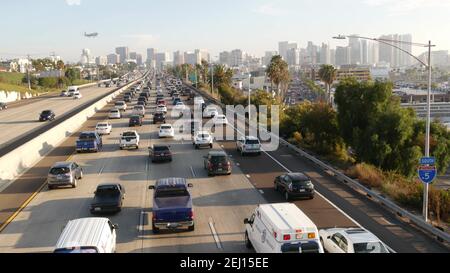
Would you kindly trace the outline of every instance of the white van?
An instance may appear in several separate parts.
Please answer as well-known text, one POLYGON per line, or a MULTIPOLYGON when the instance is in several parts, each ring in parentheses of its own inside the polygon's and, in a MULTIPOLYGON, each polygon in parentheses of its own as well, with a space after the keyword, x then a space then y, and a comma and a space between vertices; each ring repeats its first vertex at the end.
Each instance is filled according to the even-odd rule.
POLYGON ((116 230, 118 226, 111 223, 109 219, 105 218, 83 218, 81 219, 72 220, 68 222, 59 238, 55 248, 54 253, 114 253, 116 250, 116 230))
POLYGON ((68 89, 68 96, 71 97, 75 95, 75 94, 79 94, 79 87, 77 86, 69 86, 68 89))
POLYGON ((267 204, 259 205, 255 210, 250 219, 245 219, 244 222, 246 228, 245 235, 245 243, 248 248, 254 248, 257 253, 324 253, 323 247, 320 242, 318 230, 316 226, 295 204, 287 203, 281 203, 277 204, 267 204))

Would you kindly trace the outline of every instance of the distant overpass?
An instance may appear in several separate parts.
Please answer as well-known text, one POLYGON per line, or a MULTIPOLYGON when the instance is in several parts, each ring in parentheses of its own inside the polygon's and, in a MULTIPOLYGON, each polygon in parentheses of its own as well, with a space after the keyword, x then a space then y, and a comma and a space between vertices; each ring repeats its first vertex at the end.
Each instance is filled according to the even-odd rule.
MULTIPOLYGON (((440 102, 436 103, 432 103, 431 106, 431 117, 434 118, 438 118, 442 119, 443 122, 450 122, 450 102, 440 102)), ((401 106, 405 108, 413 108, 415 111, 418 117, 422 118, 426 118, 427 112, 427 104, 425 103, 402 103, 401 106)))

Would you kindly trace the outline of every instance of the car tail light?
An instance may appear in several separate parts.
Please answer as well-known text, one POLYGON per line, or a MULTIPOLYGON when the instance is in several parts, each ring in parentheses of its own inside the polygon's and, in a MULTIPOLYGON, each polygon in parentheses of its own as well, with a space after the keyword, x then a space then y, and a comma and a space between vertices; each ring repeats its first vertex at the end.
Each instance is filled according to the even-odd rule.
POLYGON ((208 163, 208 168, 211 169, 213 168, 213 164, 212 163, 208 163))
POLYGON ((152 220, 155 221, 157 220, 157 216, 156 212, 153 212, 152 215, 152 220))
POLYGON ((283 236, 283 240, 285 241, 289 241, 291 238, 292 237, 288 234, 284 235, 283 236))
POLYGON ((231 167, 231 163, 229 162, 227 162, 226 165, 227 167, 231 167))
POLYGON ((194 212, 191 210, 189 213, 189 217, 192 221, 194 218, 194 212))

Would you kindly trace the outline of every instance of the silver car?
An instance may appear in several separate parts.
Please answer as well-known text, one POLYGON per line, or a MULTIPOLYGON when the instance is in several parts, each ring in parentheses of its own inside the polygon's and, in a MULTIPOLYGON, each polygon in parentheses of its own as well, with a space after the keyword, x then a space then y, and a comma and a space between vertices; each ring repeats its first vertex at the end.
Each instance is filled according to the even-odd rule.
POLYGON ((50 190, 60 186, 66 186, 70 185, 72 188, 76 188, 78 180, 82 179, 83 175, 83 171, 81 167, 77 163, 73 162, 58 162, 53 165, 50 169, 48 174, 47 185, 50 190))

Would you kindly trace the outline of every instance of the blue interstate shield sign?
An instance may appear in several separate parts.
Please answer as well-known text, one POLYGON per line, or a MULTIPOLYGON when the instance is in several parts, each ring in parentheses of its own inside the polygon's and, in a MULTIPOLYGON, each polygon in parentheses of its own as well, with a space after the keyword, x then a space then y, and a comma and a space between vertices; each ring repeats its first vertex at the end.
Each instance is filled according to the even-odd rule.
POLYGON ((434 166, 420 166, 419 169, 419 177, 423 183, 430 184, 431 184, 436 177, 436 172, 437 174, 436 167, 434 166))

